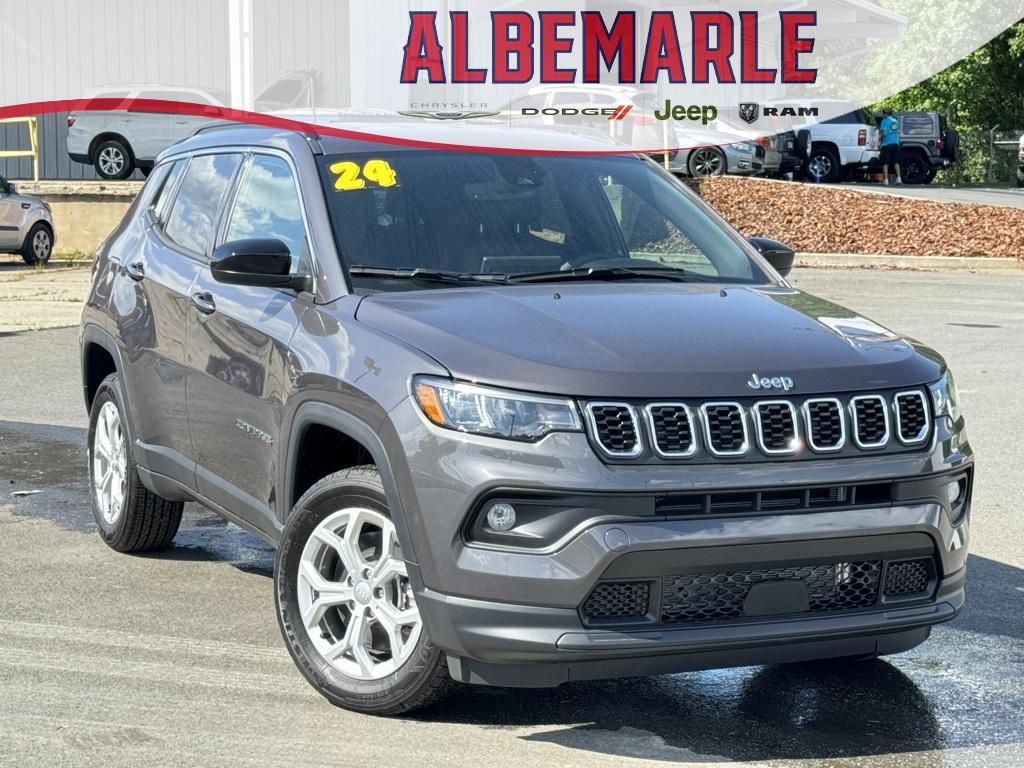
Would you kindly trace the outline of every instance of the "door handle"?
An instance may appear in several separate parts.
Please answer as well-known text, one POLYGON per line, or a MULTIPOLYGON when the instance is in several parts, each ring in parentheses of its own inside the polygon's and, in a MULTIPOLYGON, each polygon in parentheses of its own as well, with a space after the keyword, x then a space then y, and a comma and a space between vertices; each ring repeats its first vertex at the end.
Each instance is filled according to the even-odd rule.
POLYGON ((209 315, 216 311, 216 306, 214 298, 209 292, 198 292, 192 294, 190 298, 193 305, 200 313, 209 315))
POLYGON ((125 269, 130 278, 138 282, 144 279, 145 275, 145 269, 143 261, 136 261, 127 265, 125 269))

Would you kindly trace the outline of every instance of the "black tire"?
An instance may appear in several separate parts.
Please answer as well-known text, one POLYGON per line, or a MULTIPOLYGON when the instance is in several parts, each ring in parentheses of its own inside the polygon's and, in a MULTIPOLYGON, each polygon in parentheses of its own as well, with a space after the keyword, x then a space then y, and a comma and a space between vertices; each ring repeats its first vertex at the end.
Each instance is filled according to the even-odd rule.
POLYGON ((325 477, 308 490, 297 503, 285 527, 278 550, 274 576, 275 600, 280 628, 287 647, 300 671, 314 689, 336 706, 368 714, 397 715, 428 706, 443 696, 452 684, 443 652, 431 642, 424 627, 408 659, 390 675, 379 679, 362 679, 346 674, 325 660, 310 639, 301 617, 298 572, 304 547, 318 525, 334 512, 356 506, 370 509, 389 518, 387 500, 377 469, 372 466, 361 466, 344 470, 325 477))
POLYGON ((932 183, 935 179, 937 175, 939 169, 933 166, 932 165, 929 169, 928 173, 922 183, 926 185, 932 183))
POLYGON ((916 185, 927 183, 926 180, 930 169, 930 165, 924 156, 918 152, 913 151, 901 153, 898 158, 901 171, 900 177, 905 184, 916 185))
POLYGON ((802 166, 806 165, 811 153, 812 143, 810 130, 806 129, 801 129, 796 133, 795 154, 800 160, 802 166))
POLYGON ((25 263, 30 266, 40 266, 46 264, 52 255, 53 241, 53 233, 48 224, 41 222, 36 222, 29 231, 22 245, 20 252, 25 263))
POLYGON ((101 537, 112 549, 124 553, 158 550, 169 546, 179 528, 183 507, 181 502, 169 501, 151 492, 142 484, 132 453, 132 448, 127 429, 127 413, 119 376, 115 373, 110 375, 100 384, 91 406, 88 439, 88 460, 90 483, 90 500, 101 537), (101 509, 96 490, 96 454, 97 424, 105 403, 112 403, 119 417, 125 448, 125 477, 120 512, 112 522, 101 509))
POLYGON ((728 164, 724 153, 717 147, 699 147, 692 151, 687 161, 688 174, 693 178, 704 178, 724 175, 728 169, 728 164))
POLYGON ((122 180, 128 178, 134 170, 134 160, 129 147, 122 141, 113 139, 102 142, 96 149, 94 155, 94 166, 97 173, 101 178, 111 180, 122 180))
POLYGON ((805 167, 804 172, 807 179, 813 182, 817 181, 821 183, 836 183, 840 177, 842 169, 837 151, 828 145, 813 146, 810 158, 805 167))

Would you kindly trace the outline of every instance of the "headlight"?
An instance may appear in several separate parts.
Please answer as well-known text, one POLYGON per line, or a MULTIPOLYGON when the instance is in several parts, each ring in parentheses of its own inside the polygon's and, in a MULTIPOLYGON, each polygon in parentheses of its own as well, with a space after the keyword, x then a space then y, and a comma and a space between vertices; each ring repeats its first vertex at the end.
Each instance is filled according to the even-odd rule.
POLYGON ((943 377, 929 387, 935 411, 937 417, 948 416, 954 424, 960 421, 962 414, 960 409, 956 387, 951 373, 948 371, 943 377))
POLYGON ((553 432, 581 432, 583 427, 574 401, 506 391, 435 378, 417 377, 413 383, 414 398, 427 418, 438 426, 469 433, 529 442, 536 441, 553 432))

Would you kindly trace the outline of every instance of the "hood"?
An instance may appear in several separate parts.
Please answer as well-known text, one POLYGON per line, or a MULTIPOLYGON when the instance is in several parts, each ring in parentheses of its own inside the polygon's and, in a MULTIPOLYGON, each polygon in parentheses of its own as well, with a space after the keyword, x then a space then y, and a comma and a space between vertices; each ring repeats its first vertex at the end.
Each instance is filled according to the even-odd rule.
POLYGON ((746 383, 754 376, 792 378, 794 393, 814 394, 921 385, 938 379, 945 368, 938 354, 837 305, 785 287, 621 282, 478 287, 376 294, 361 300, 356 319, 414 346, 444 365, 455 378, 525 390, 594 398, 742 397, 756 394, 746 383))

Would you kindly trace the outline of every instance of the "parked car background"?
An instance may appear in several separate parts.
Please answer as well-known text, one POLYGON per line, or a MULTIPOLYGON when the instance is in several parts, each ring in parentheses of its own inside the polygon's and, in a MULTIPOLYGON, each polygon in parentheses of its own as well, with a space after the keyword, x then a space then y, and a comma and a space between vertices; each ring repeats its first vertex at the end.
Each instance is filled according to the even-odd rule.
POLYGON ((0 252, 20 254, 27 265, 43 265, 50 259, 55 241, 55 233, 51 209, 47 203, 34 196, 19 194, 15 185, 0 175, 0 252))
POLYGON ((827 100, 789 102, 787 106, 819 107, 823 113, 837 115, 833 118, 797 127, 810 130, 811 151, 802 175, 806 179, 814 182, 833 183, 848 180, 856 170, 867 167, 879 158, 879 131, 876 122, 868 112, 847 102, 827 100))
MULTIPOLYGON (((947 127, 946 117, 937 112, 918 111, 914 112, 894 112, 900 127, 900 150, 899 159, 902 181, 907 184, 930 184, 940 170, 947 168, 959 159, 959 133, 947 127)), ((880 123, 882 114, 876 112, 873 117, 880 123)), ((873 168, 878 163, 872 163, 873 168)))

